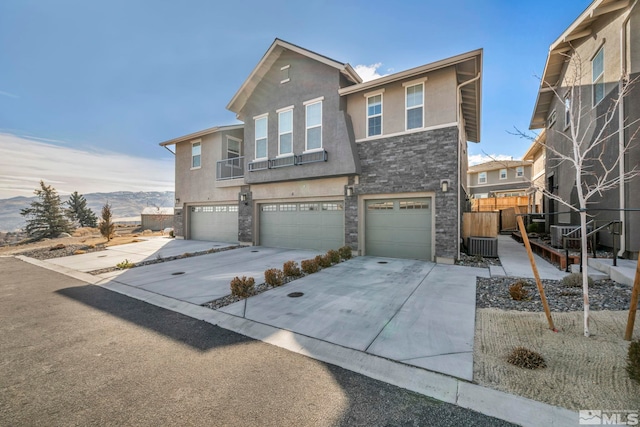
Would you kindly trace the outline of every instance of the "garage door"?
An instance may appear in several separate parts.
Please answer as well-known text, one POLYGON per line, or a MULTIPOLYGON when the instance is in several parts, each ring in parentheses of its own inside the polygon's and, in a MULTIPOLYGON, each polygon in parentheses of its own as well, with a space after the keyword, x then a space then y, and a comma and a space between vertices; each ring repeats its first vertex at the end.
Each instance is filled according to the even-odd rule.
POLYGON ((428 260, 432 260, 431 247, 432 243, 431 222, 431 198, 426 198, 408 199, 372 200, 366 201, 365 236, 365 245, 366 255, 388 257, 428 260))
POLYGON ((322 250, 336 249, 344 245, 344 207, 343 202, 334 202, 260 204, 260 245, 266 246, 277 247, 322 250))
POLYGON ((190 212, 190 238, 194 240, 221 241, 222 242, 238 242, 238 205, 218 205, 216 206, 203 206, 191 207, 190 212))

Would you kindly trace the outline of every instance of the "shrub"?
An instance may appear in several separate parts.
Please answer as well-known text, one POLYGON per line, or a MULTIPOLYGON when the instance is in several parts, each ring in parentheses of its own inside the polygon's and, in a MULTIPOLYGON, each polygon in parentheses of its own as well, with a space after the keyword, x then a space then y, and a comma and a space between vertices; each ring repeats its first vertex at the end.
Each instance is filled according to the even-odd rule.
POLYGON ((302 260, 301 265, 302 271, 306 273, 307 274, 312 274, 318 271, 319 267, 318 262, 314 259, 309 259, 307 260, 302 260))
POLYGON ((636 381, 636 382, 640 383, 640 340, 635 340, 630 343, 628 353, 627 367, 626 368, 628 374, 631 379, 636 381))
POLYGON ((341 259, 340 254, 338 251, 332 249, 327 252, 326 255, 330 260, 332 264, 336 264, 340 262, 341 259))
POLYGON ((60 250, 66 248, 66 246, 65 245, 60 243, 50 248, 49 247, 49 251, 60 250))
POLYGON ((172 238, 176 237, 175 236, 174 230, 172 230, 169 232, 169 236, 172 238))
POLYGON ((524 300, 528 295, 528 291, 523 287, 527 284, 523 281, 517 281, 509 287, 509 292, 513 300, 519 301, 524 300))
POLYGON ((284 272, 281 270, 273 268, 274 269, 269 269, 265 271, 264 275, 265 279, 265 283, 271 286, 281 286, 284 282, 284 272))
POLYGON ((255 281, 253 277, 248 277, 244 276, 242 278, 236 277, 231 280, 230 285, 232 295, 237 296, 241 298, 247 298, 253 294, 254 290, 255 281))
POLYGON ((543 357, 538 353, 534 351, 528 349, 524 347, 515 347, 507 358, 508 363, 512 364, 519 367, 527 369, 533 369, 544 368, 547 366, 545 361, 543 357))
MULTIPOLYGON (((568 287, 582 287, 582 273, 571 273, 563 278, 561 282, 563 286, 568 287)), ((589 276, 588 281, 588 285, 591 286, 593 285, 593 280, 589 276)))
POLYGON ((79 250, 75 250, 73 254, 75 255, 79 255, 84 254, 87 252, 84 250, 77 249, 79 250))
POLYGON ((540 223, 535 222, 531 222, 533 223, 528 224, 526 228, 527 233, 539 233, 543 231, 544 229, 544 225, 540 223))
POLYGON ((291 260, 286 262, 285 262, 283 266, 283 272, 285 276, 290 277, 297 277, 301 276, 301 271, 296 261, 291 260))
POLYGON ((342 260, 347 260, 352 258, 352 251, 351 247, 347 246, 344 246, 340 248, 339 247, 338 251, 342 260))
POLYGON ((130 262, 128 259, 125 259, 125 260, 117 264, 116 267, 120 269, 127 269, 131 268, 135 266, 135 263, 130 262))
POLYGON ((318 255, 314 258, 319 267, 323 268, 327 268, 331 266, 331 258, 326 255, 318 255))

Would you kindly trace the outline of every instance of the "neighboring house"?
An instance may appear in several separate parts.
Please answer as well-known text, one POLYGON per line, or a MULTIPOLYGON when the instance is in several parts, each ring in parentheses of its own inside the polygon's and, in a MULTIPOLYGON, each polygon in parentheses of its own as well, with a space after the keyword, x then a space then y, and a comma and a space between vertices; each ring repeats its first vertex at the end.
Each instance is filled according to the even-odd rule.
POLYGON ((467 175, 469 194, 470 198, 525 196, 530 185, 530 181, 532 176, 532 162, 520 160, 507 160, 499 161, 495 160, 468 167, 467 175))
POLYGON ((173 227, 174 215, 174 207, 145 207, 141 214, 141 228, 144 230, 158 231, 173 227))
POLYGON ((323 250, 349 245, 360 254, 453 262, 459 255, 461 212, 466 195, 467 141, 479 142, 481 93, 482 49, 369 81, 364 83, 351 66, 289 43, 276 39, 227 106, 245 125, 219 127, 167 141, 160 145, 176 145, 176 235, 187 238, 238 241, 245 244, 323 250), (228 150, 230 137, 240 142, 240 149, 228 150), (231 176, 225 175, 230 161, 234 164, 231 176))
MULTIPOLYGON (((597 156, 602 156, 603 164, 609 167, 619 155, 620 147, 624 147, 636 133, 640 116, 640 53, 640 6, 635 2, 616 0, 595 0, 550 47, 530 126, 531 130, 546 128, 546 159, 545 176, 547 189, 576 207, 577 203, 575 170, 566 162, 560 162, 555 158, 552 148, 568 154, 567 132, 569 128, 570 112, 586 129, 586 142, 592 141, 596 130, 601 128, 602 118, 609 110, 621 87, 629 82, 634 82, 630 93, 618 107, 617 116, 606 131, 611 138, 603 153, 598 152, 597 156), (581 79, 572 100, 571 92, 573 75, 581 79), (577 67, 568 58, 572 58, 581 66, 577 67)), ((589 204, 589 214, 601 223, 619 219, 624 223, 619 255, 636 258, 640 248, 640 176, 604 193, 589 204)), ((557 201, 549 200, 547 211, 561 214, 548 216, 551 224, 579 224, 579 216, 557 201)), ((620 176, 640 164, 640 143, 637 138, 619 166, 613 170, 620 176)), ((600 232, 599 237, 601 243, 611 247, 613 243, 610 233, 600 232)), ((596 175, 602 173, 598 162, 588 165, 596 175)))
POLYGON ((533 142, 523 157, 523 160, 532 162, 531 182, 531 186, 527 191, 529 198, 529 213, 538 213, 545 212, 543 193, 541 190, 545 188, 545 179, 546 151, 545 147, 546 141, 546 131, 544 128, 533 142))

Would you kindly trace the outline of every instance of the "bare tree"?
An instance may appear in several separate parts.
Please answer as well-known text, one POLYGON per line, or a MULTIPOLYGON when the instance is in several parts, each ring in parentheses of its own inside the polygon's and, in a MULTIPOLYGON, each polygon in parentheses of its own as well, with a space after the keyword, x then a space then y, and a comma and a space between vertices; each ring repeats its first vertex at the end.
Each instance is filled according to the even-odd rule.
MULTIPOLYGON (((601 102, 609 102, 609 106, 603 114, 592 114, 592 108, 589 102, 583 102, 583 81, 582 58, 575 52, 567 57, 568 66, 562 85, 555 86, 543 81, 542 90, 552 91, 556 99, 565 106, 566 119, 568 123, 564 132, 553 129, 546 130, 560 137, 561 144, 545 144, 545 149, 553 155, 547 157, 547 162, 564 163, 572 169, 575 175, 575 186, 578 204, 574 204, 547 188, 530 181, 530 185, 550 199, 554 200, 580 215, 582 279, 584 306, 584 336, 589 337, 589 312, 587 224, 587 206, 595 198, 640 174, 637 166, 631 170, 620 174, 618 169, 637 134, 637 130, 620 148, 614 158, 607 158, 605 154, 613 152, 610 148, 613 143, 616 150, 619 146, 617 138, 618 132, 623 132, 638 121, 616 123, 619 108, 625 96, 629 94, 632 86, 636 81, 628 81, 628 77, 623 77, 619 83, 617 96, 609 101, 605 99, 601 102)), ((519 135, 540 143, 529 135, 517 130, 519 135)))

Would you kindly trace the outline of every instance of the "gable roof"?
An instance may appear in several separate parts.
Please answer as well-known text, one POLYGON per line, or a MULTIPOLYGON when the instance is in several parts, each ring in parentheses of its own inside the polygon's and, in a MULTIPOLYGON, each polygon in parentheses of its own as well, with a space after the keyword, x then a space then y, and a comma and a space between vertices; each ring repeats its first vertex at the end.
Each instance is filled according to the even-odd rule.
POLYGON ((566 55, 571 49, 571 42, 590 36, 593 32, 592 24, 606 14, 621 10, 629 6, 630 0, 594 0, 587 8, 560 36, 556 41, 551 44, 547 58, 530 124, 530 130, 545 127, 550 106, 555 96, 552 88, 556 88, 559 83, 566 60, 566 55))
POLYGON ((479 49, 400 72, 381 77, 373 80, 339 89, 339 94, 343 96, 350 94, 372 89, 380 86, 447 67, 456 66, 457 83, 460 87, 461 95, 460 99, 465 125, 465 131, 467 135, 467 140, 473 142, 480 142, 481 90, 481 80, 483 57, 483 49, 479 49))
POLYGON ((526 152, 523 156, 523 160, 529 160, 534 161, 539 153, 542 152, 545 147, 546 141, 546 129, 543 128, 539 135, 532 142, 530 146, 526 152))
POLYGON ((237 124, 235 125, 218 126, 206 129, 182 136, 163 142, 159 143, 160 146, 164 146, 173 145, 185 141, 196 139, 200 137, 222 131, 226 131, 240 129, 244 129, 244 124, 237 124))
POLYGON ((341 72, 346 78, 354 83, 361 83, 362 79, 348 63, 343 63, 298 46, 276 38, 270 47, 225 108, 236 113, 240 112, 260 81, 266 74, 284 50, 289 50, 335 68, 341 72))

